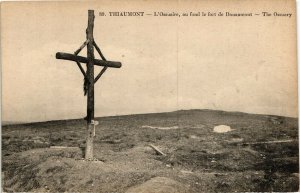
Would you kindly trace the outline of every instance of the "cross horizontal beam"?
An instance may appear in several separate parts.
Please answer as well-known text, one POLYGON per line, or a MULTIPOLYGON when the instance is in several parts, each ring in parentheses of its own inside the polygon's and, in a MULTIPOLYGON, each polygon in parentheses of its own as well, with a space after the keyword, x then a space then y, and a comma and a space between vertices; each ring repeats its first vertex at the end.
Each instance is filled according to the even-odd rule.
MULTIPOLYGON (((57 52, 56 54, 56 58, 59 59, 75 61, 75 62, 88 63, 88 59, 85 57, 79 56, 72 54, 60 52, 57 52)), ((94 65, 102 66, 106 67, 119 68, 122 66, 121 62, 109 61, 107 61, 95 59, 93 60, 94 65)))

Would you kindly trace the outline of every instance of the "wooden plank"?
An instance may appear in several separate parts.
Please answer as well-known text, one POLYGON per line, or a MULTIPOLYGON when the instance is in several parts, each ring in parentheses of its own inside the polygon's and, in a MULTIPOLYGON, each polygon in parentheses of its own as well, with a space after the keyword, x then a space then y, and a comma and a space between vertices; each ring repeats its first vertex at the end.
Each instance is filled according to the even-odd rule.
POLYGON ((160 155, 166 156, 166 154, 164 154, 161 150, 157 149, 159 148, 151 144, 149 146, 154 150, 155 150, 156 153, 160 155))
MULTIPOLYGON (((84 63, 88 64, 88 59, 86 57, 74 55, 74 54, 65 53, 61 52, 57 52, 56 54, 56 58, 58 59, 67 60, 84 63)), ((95 64, 93 65, 108 67, 116 68, 120 68, 122 66, 121 62, 110 61, 106 61, 102 60, 94 59, 93 63, 95 64)))

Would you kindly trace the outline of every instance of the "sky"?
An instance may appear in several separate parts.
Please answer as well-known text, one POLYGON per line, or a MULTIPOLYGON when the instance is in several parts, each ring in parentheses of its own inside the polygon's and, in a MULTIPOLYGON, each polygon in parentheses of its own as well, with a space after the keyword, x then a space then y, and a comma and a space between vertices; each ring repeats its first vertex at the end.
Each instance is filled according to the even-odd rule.
MULTIPOLYGON (((269 114, 297 117, 297 71, 295 14, 291 18, 285 17, 166 17, 145 16, 141 17, 108 17, 108 11, 141 11, 146 13, 161 12, 238 12, 250 12, 261 13, 262 11, 288 13, 295 13, 294 2, 288 0, 236 1, 232 0, 224 1, 131 1, 65 2, 4 2, 1 7, 2 121, 30 122, 78 118, 86 117, 86 98, 83 94, 83 77, 75 62, 55 59, 56 51, 72 53, 85 41, 85 32, 87 25, 87 9, 95 10, 94 38, 107 60, 122 62, 122 67, 118 69, 109 68, 95 86, 95 116, 104 116, 173 111, 183 109, 211 109, 252 113, 269 114), (99 16, 98 12, 105 12, 107 16, 99 16)), ((102 69, 98 65, 95 69, 95 75, 102 69)), ((85 48, 79 55, 86 56, 85 48)), ((100 57, 95 51, 96 59, 100 57)))

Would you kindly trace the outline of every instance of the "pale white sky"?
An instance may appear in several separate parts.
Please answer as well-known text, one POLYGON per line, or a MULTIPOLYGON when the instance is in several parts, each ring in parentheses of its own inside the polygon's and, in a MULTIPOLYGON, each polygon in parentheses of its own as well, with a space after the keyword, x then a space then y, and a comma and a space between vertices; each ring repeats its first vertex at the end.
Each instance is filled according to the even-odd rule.
MULTIPOLYGON (((215 1, 214 5, 209 1, 171 1, 167 3, 142 1, 123 1, 88 3, 55 2, 49 3, 3 3, 1 10, 2 81, 2 120, 7 121, 38 121, 58 119, 81 118, 86 115, 86 99, 83 95, 83 78, 75 62, 54 59, 57 51, 73 53, 85 40, 85 31, 87 24, 87 9, 94 9, 96 14, 94 36, 102 51, 108 60, 121 61, 123 65, 121 69, 108 69, 95 86, 95 116, 101 116, 140 113, 170 111, 181 109, 211 109, 291 116, 297 117, 297 83, 295 14, 291 18, 235 17, 156 17, 152 16, 136 17, 98 17, 98 11, 143 11, 149 13, 156 11, 168 11, 187 12, 191 11, 232 12, 259 12, 264 11, 295 12, 292 1, 264 1, 215 1)), ((100 67, 95 67, 95 74, 100 71, 100 67)), ((80 54, 86 56, 86 49, 80 54)))

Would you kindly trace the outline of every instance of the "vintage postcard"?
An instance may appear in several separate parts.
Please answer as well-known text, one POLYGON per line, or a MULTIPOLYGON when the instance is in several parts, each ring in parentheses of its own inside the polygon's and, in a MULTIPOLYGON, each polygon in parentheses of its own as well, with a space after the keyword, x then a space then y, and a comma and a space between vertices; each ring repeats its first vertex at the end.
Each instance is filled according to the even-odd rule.
POLYGON ((162 0, 137 0, 99 1, 29 1, 1 2, 1 40, 2 104, 1 109, 2 131, 2 192, 88 192, 111 193, 188 193, 211 192, 295 192, 299 190, 298 102, 297 79, 297 57, 296 4, 294 0, 162 0))

